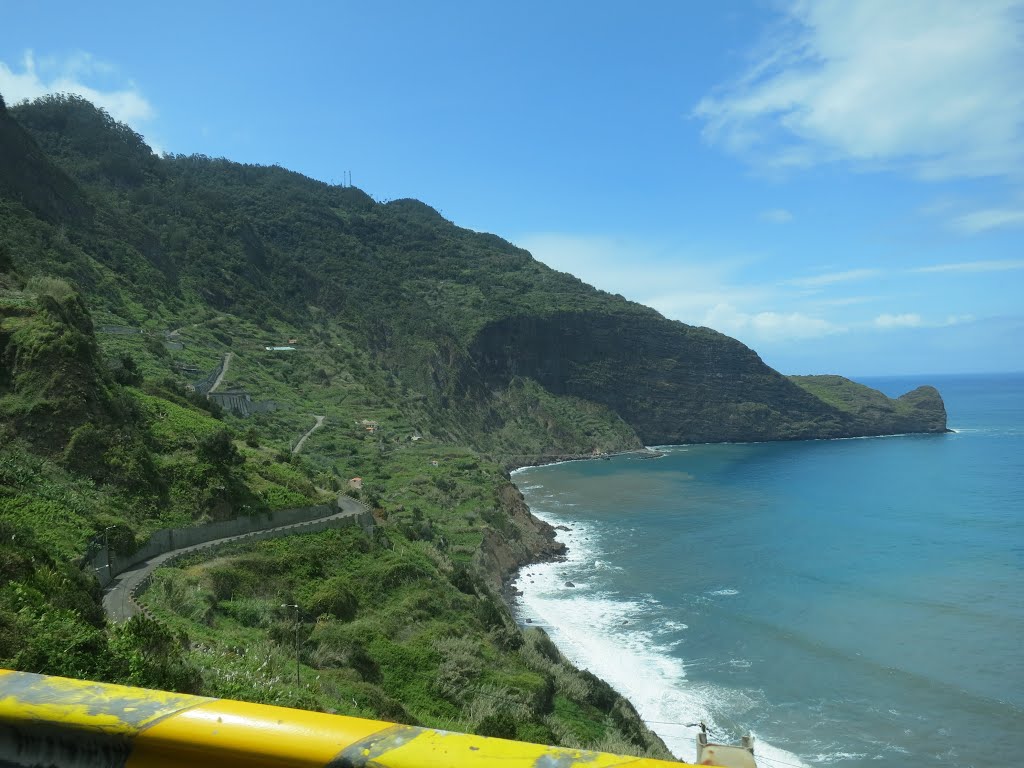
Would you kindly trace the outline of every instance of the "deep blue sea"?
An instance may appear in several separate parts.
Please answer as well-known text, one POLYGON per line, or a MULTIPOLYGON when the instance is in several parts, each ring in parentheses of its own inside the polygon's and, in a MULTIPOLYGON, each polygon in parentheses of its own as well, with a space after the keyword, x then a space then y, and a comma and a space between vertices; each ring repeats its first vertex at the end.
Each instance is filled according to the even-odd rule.
POLYGON ((747 731, 755 733, 761 768, 810 765, 1011 766, 1024 760, 1024 374, 860 379, 894 397, 923 383, 935 384, 943 394, 953 434, 785 443, 672 446, 663 458, 620 457, 521 470, 512 476, 537 516, 570 529, 559 533, 570 549, 566 562, 529 566, 518 577, 520 620, 545 627, 570 659, 604 677, 628 697, 679 758, 693 760, 694 721, 704 720, 720 740, 734 740, 747 731))

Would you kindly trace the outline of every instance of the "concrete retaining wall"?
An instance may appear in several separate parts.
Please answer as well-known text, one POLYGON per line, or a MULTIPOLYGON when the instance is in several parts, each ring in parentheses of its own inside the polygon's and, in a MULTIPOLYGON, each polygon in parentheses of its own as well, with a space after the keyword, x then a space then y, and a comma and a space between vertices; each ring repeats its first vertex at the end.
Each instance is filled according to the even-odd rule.
POLYGON ((211 389, 223 370, 225 358, 222 358, 218 366, 209 373, 204 378, 192 383, 194 389, 199 395, 207 395, 211 389))
MULTIPOLYGON (((160 565, 167 566, 179 559, 200 552, 210 552, 221 547, 282 537, 290 535, 314 533, 330 529, 338 529, 358 525, 366 532, 372 531, 374 524, 373 512, 364 507, 362 511, 353 515, 329 519, 313 520, 301 523, 293 528, 257 531, 245 534, 229 542, 211 543, 169 558, 160 565)), ((138 611, 152 618, 156 618, 137 598, 141 597, 151 584, 153 574, 151 573, 142 580, 129 594, 129 598, 138 611)))
MULTIPOLYGON (((359 504, 349 497, 341 497, 336 505, 322 505, 273 511, 199 526, 159 530, 154 532, 146 543, 133 553, 126 555, 112 553, 108 563, 106 550, 102 547, 89 558, 101 586, 105 587, 120 573, 139 562, 169 551, 228 537, 263 532, 267 529, 299 523, 312 524, 325 517, 350 508, 350 504, 359 504)), ((309 529, 309 533, 320 529, 309 529)))

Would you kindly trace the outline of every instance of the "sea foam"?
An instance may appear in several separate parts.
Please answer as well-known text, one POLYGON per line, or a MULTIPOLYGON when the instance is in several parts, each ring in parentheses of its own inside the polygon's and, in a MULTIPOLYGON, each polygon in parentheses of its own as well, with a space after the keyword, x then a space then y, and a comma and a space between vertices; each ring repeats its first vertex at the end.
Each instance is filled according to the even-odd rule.
MULTIPOLYGON (((634 704, 643 719, 679 759, 694 761, 697 722, 706 722, 713 735, 737 730, 724 712, 747 711, 762 705, 756 694, 707 683, 689 683, 686 672, 688 663, 671 653, 687 625, 677 621, 655 621, 658 602, 649 596, 602 592, 586 575, 605 565, 598 527, 555 513, 550 497, 539 503, 533 514, 552 525, 573 526, 570 530, 558 530, 558 537, 569 549, 565 561, 530 565, 521 570, 514 585, 522 592, 516 608, 521 620, 546 629, 568 660, 604 679, 634 704)), ((756 745, 757 755, 793 766, 806 766, 797 756, 759 740, 756 745)), ((731 588, 717 591, 724 596, 739 593, 731 588)))

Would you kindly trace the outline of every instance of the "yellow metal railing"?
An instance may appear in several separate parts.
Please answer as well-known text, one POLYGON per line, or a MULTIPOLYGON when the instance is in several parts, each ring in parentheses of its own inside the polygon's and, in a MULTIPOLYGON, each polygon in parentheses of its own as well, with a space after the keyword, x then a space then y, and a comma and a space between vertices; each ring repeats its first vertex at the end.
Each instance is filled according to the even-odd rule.
POLYGON ((257 704, 0 670, 0 766, 21 766, 181 768, 269 768, 327 766, 334 768, 525 768, 680 768, 680 763, 539 745, 257 704))

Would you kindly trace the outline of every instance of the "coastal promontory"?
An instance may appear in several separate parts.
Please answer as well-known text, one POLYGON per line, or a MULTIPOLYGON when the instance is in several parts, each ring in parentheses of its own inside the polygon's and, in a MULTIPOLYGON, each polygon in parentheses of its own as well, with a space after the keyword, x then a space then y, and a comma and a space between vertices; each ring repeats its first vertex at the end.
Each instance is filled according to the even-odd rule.
POLYGON ((460 228, 419 200, 378 201, 356 187, 327 184, 284 169, 194 155, 155 155, 138 134, 78 96, 53 96, 0 109, 0 666, 318 709, 581 748, 663 756, 669 753, 628 702, 602 681, 568 663, 541 630, 520 627, 499 594, 503 579, 525 563, 563 554, 551 528, 534 517, 506 474, 509 467, 673 443, 827 438, 945 430, 945 409, 937 390, 924 386, 896 399, 838 376, 787 377, 767 366, 751 348, 712 329, 684 324, 548 267, 501 237, 460 228), (151 616, 113 625, 104 614, 94 557, 127 558, 159 530, 207 524, 284 509, 331 506, 341 493, 357 497, 374 517, 373 531, 332 530, 240 544, 157 568, 144 598, 151 616))

